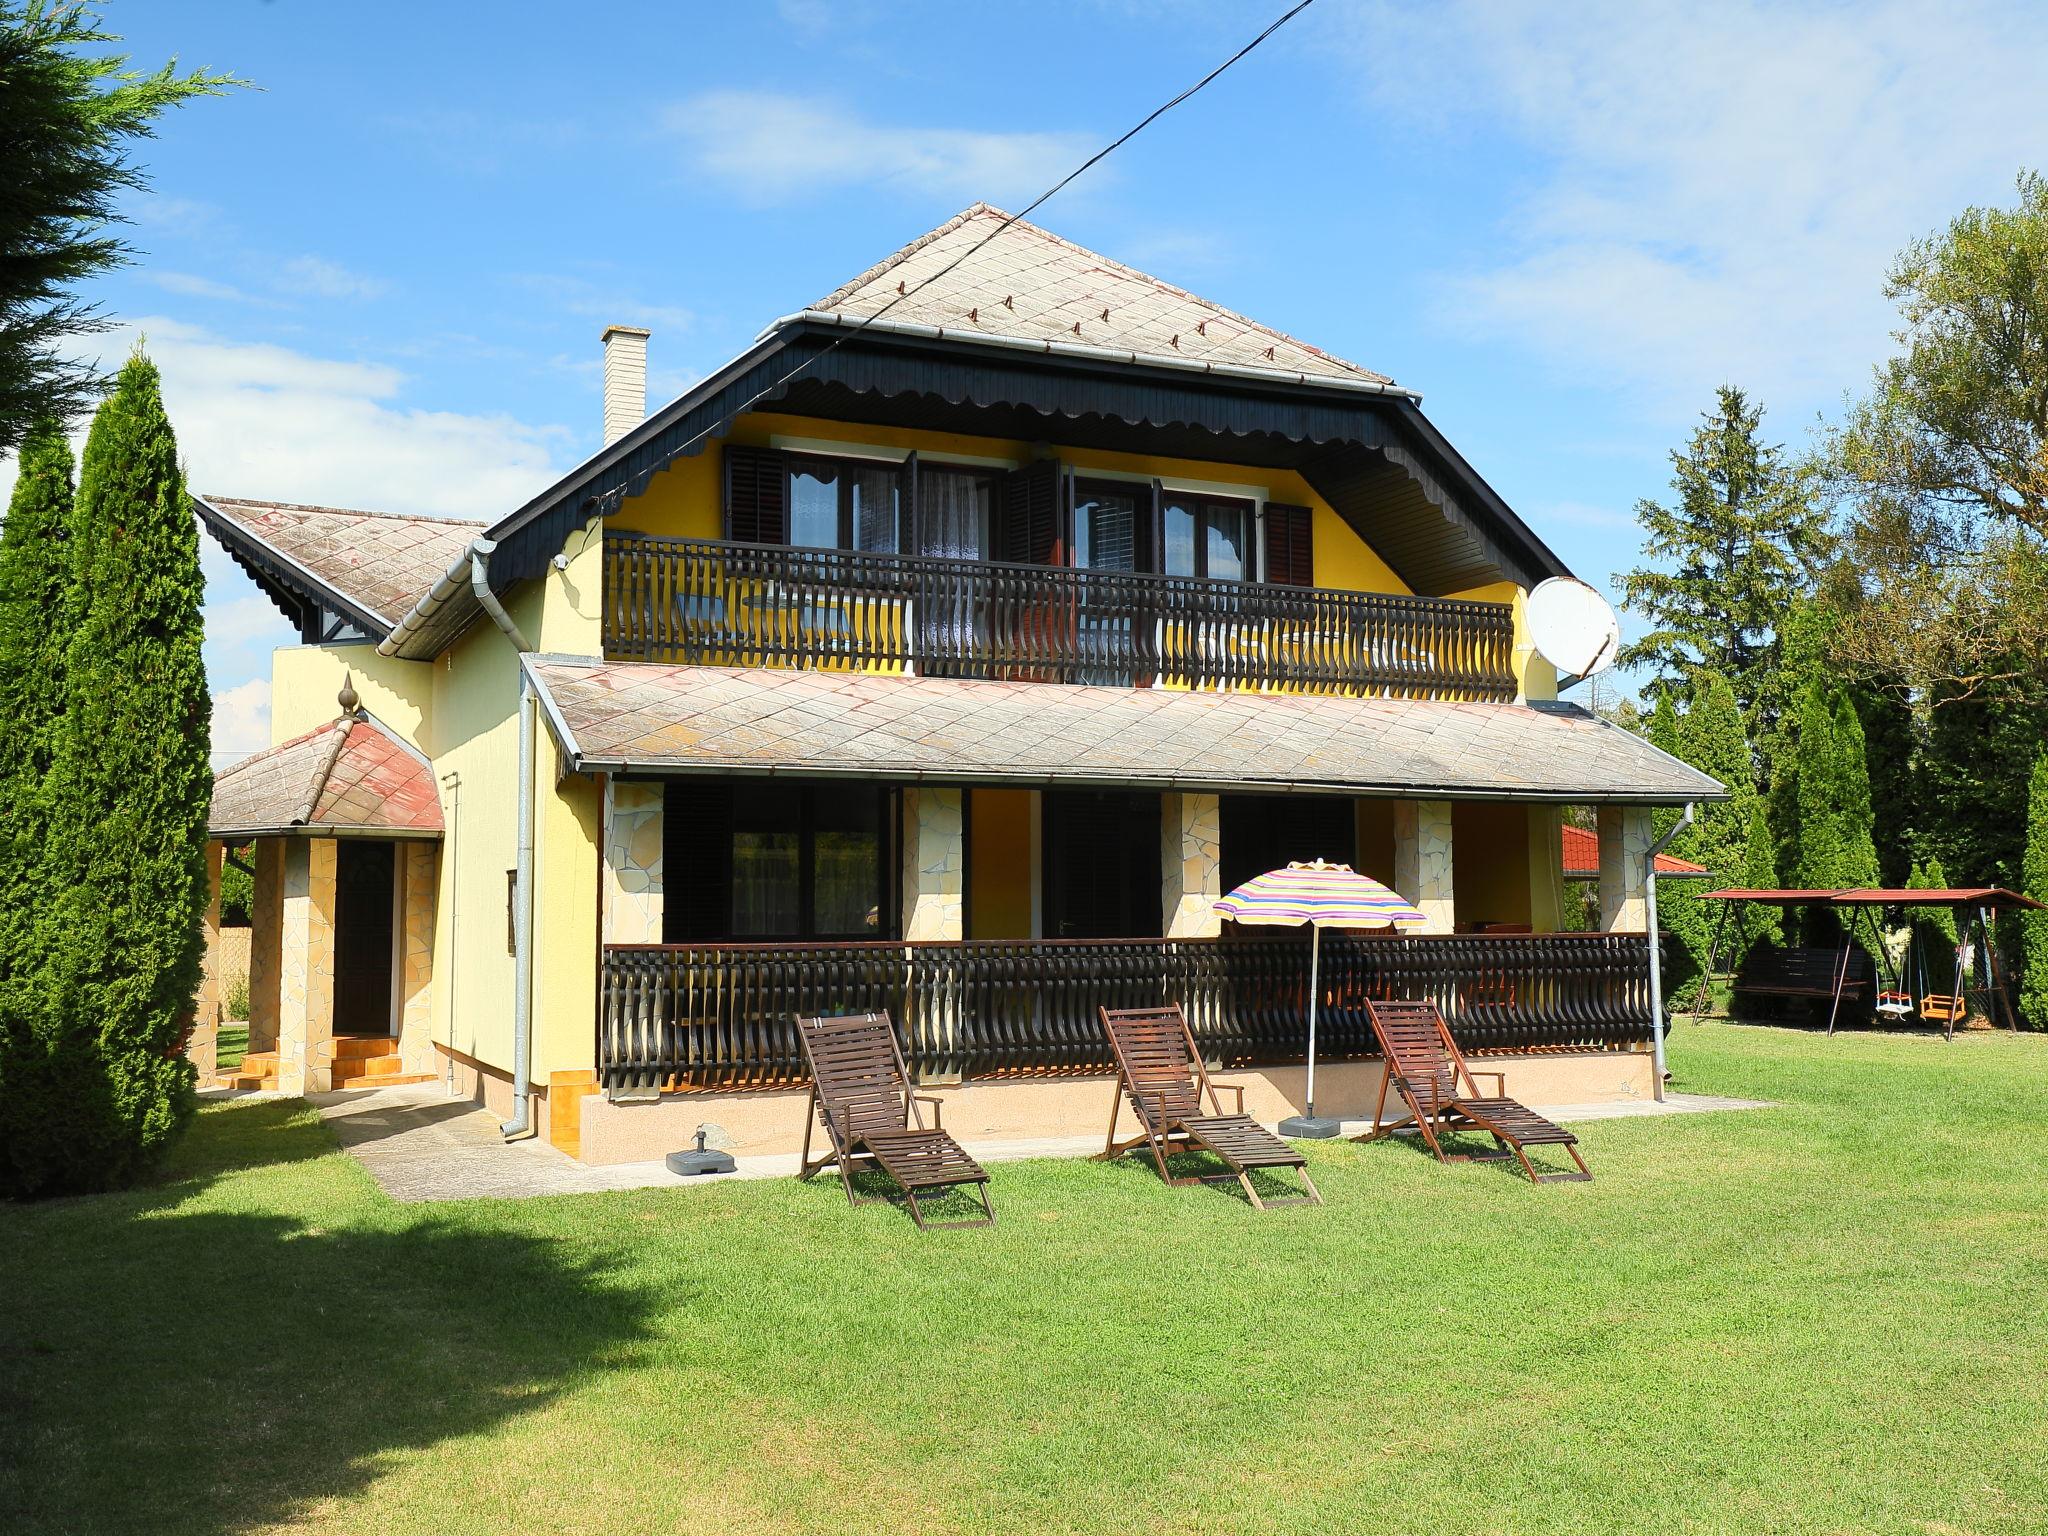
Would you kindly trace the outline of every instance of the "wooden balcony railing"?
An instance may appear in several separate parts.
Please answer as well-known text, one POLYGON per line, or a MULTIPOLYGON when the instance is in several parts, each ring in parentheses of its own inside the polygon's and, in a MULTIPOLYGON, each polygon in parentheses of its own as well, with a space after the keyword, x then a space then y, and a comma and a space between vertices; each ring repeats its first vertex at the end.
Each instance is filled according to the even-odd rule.
POLYGON ((919 675, 1076 683, 1274 689, 1339 695, 1511 700, 1515 695, 1512 609, 1500 604, 1128 573, 693 540, 607 532, 604 543, 603 647, 608 658, 708 665, 913 670, 919 675))
MULTIPOLYGON (((1095 1008, 1180 1002, 1206 1055, 1223 1066, 1285 1065, 1305 1056, 1308 953, 1304 935, 1254 938, 843 943, 824 945, 608 945, 602 955, 599 1078, 607 1090, 723 1090, 784 1087, 804 1080, 794 1018, 886 1008, 901 1027, 912 1071, 928 1079, 1098 1073, 1110 1067, 1095 1008)), ((1646 938, 1638 933, 1324 938, 1318 1059, 1336 1061, 1377 1055, 1362 1003, 1367 998, 1420 997, 1436 1000, 1469 1051, 1628 1047, 1650 1039, 1646 938)))

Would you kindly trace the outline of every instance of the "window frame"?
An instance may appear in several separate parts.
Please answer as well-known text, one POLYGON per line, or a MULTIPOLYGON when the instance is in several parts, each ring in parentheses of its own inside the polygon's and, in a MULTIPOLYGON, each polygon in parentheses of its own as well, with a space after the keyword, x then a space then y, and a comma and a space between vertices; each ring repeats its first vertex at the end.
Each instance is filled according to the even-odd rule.
POLYGON ((855 554, 902 555, 911 519, 905 516, 906 483, 905 462, 854 455, 834 455, 807 451, 779 450, 782 454, 787 547, 855 554), (796 480, 812 465, 829 466, 833 474, 836 497, 836 543, 829 546, 798 543, 796 539, 797 511, 796 480), (854 542, 857 531, 854 502, 855 476, 864 473, 885 473, 893 479, 895 490, 893 545, 889 550, 862 550, 854 542))
POLYGON ((1208 491, 1177 490, 1162 484, 1160 495, 1158 564, 1161 574, 1198 579, 1215 579, 1254 583, 1261 580, 1262 505, 1258 498, 1226 495, 1208 491), (1244 573, 1238 576, 1212 577, 1209 571, 1209 534, 1212 527, 1211 512, 1220 506, 1228 506, 1244 516, 1244 573), (1175 573, 1166 571, 1168 552, 1167 520, 1171 506, 1178 504, 1194 511, 1194 571, 1175 573))

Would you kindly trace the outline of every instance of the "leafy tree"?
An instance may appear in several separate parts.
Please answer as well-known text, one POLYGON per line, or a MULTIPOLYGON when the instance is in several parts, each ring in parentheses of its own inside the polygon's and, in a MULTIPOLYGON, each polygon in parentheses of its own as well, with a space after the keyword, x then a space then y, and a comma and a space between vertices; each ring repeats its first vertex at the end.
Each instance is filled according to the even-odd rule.
POLYGON ((1930 696, 1925 737, 1916 763, 1917 841, 1923 853, 1938 856, 1950 875, 1966 885, 2018 886, 2028 813, 2027 789, 2035 757, 2048 733, 2048 677, 2023 672, 1978 684, 1938 683, 1930 696))
POLYGON ((1813 569, 1826 548, 1825 521, 1804 472, 1787 462, 1781 449, 1760 439, 1763 411, 1736 388, 1723 387, 1684 450, 1672 453, 1674 505, 1644 499, 1634 509, 1646 533, 1644 552, 1654 563, 1619 576, 1625 605, 1647 616, 1656 627, 1622 650, 1622 665, 1650 669, 1663 685, 1681 689, 1695 669, 1707 668, 1726 676, 1745 711, 1756 702, 1761 673, 1772 664, 1779 622, 1794 599, 1811 588, 1813 569))
MULTIPOLYGON (((2027 911, 2020 914, 2020 983, 2017 1000, 2021 1020, 2032 1029, 2048 1029, 2048 912, 2027 911)), ((2048 748, 2037 756, 2031 773, 2026 843, 2022 866, 2022 892, 2048 901, 2048 748)))
MULTIPOLYGON (((226 926, 247 926, 251 920, 250 913, 253 902, 253 879, 246 869, 224 861, 221 870, 219 893, 220 920, 226 926)), ((228 850, 247 861, 253 849, 252 844, 228 850)))
POLYGON ((127 157, 134 141, 151 136, 159 114, 196 96, 218 94, 241 81, 202 70, 179 76, 173 63, 149 73, 128 70, 125 57, 87 51, 119 38, 100 29, 97 17, 74 2, 0 0, 0 166, 5 166, 5 195, 0 197, 0 453, 15 447, 32 421, 45 414, 67 419, 82 413, 99 382, 91 369, 65 356, 66 338, 105 328, 97 309, 74 296, 83 283, 125 262, 132 253, 111 228, 121 219, 116 205, 122 193, 146 187, 145 175, 127 157))
POLYGON ((1981 680, 2048 665, 2048 354, 2048 180, 2023 171, 2013 208, 1969 208, 1943 232, 1907 247, 1890 271, 1885 293, 1900 308, 1899 353, 1876 369, 1871 389, 1826 441, 1825 462, 1832 488, 1856 506, 1848 531, 1863 610, 1844 638, 1853 655, 1921 693, 1943 682, 1966 691, 1981 680))
POLYGON ((68 532, 73 512, 72 454, 59 423, 47 417, 32 426, 22 443, 16 483, 0 537, 0 1148, 12 1143, 9 1127, 17 1111, 32 1112, 32 1080, 20 1077, 20 1065, 33 1057, 27 1022, 33 1002, 29 980, 37 968, 38 919, 43 903, 44 786, 60 724, 69 576, 68 532))
POLYGON ((8 1111, 0 1193, 31 1195, 109 1187, 136 1176, 160 1152, 191 1112, 192 1067, 179 1052, 200 975, 209 748, 210 705, 201 653, 201 579, 197 538, 154 365, 137 353, 94 418, 81 467, 71 552, 77 620, 68 645, 62 720, 49 778, 45 878, 53 895, 38 915, 42 955, 25 1020, 28 1052, 7 1064, 8 1111))

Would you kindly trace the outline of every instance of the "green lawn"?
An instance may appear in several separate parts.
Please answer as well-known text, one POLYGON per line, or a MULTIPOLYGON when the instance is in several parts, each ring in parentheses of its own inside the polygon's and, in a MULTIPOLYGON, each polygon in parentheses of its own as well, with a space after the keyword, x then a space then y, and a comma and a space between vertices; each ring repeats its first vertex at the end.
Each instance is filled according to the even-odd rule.
POLYGON ((303 1108, 259 1101, 210 1109, 153 1190, 0 1211, 0 1530, 94 1531, 735 1532, 2038 1532, 2048 1529, 2048 1155, 2048 1038, 1843 1036, 1704 1024, 1680 1029, 1671 1049, 1681 1088, 1777 1099, 1772 1110, 1590 1125, 1583 1136, 1598 1182, 1533 1188, 1493 1166, 1438 1167, 1404 1144, 1311 1149, 1328 1208, 1257 1215, 1225 1190, 1166 1191, 1143 1166, 1052 1162, 998 1168, 999 1229, 919 1235, 890 1208, 847 1209, 835 1184, 783 1182, 434 1207, 392 1205, 303 1108))

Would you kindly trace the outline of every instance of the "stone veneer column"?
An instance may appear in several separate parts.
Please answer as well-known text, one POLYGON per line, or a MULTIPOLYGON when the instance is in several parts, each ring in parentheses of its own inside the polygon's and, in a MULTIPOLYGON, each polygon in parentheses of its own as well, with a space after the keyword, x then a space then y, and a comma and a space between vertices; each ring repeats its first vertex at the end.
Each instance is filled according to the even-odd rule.
POLYGON ((1223 894, 1220 885, 1220 799, 1213 793, 1165 793, 1161 797, 1162 933, 1169 938, 1212 937, 1220 933, 1222 920, 1214 910, 1214 902, 1223 894))
POLYGON ((953 788, 913 787, 902 791, 902 937, 908 942, 964 939, 964 793, 953 788))
POLYGON ((249 978, 249 1052, 276 1051, 279 1038, 280 954, 283 920, 283 870, 286 847, 284 839, 263 837, 254 843, 254 870, 251 912, 249 978))
POLYGON ((332 1084, 334 965, 334 913, 337 848, 333 839, 293 838, 286 843, 283 876, 283 912, 279 974, 279 1090, 286 1093, 327 1092, 332 1084))
POLYGON ((1653 839, 1651 812, 1646 808, 1601 805, 1597 811, 1600 925, 1607 932, 1645 932, 1647 927, 1646 856, 1653 839))
POLYGON ((194 1006, 193 1020, 185 1051, 202 1082, 214 1076, 217 1068, 217 1034, 220 1018, 220 912, 219 889, 224 848, 220 842, 208 840, 204 851, 208 898, 201 925, 204 948, 202 974, 194 1006))
POLYGON ((1452 806, 1449 801, 1401 799, 1393 802, 1396 890, 1429 919, 1423 926, 1400 930, 1411 933, 1450 933, 1455 927, 1452 806))
POLYGON ((662 942, 664 909, 664 785, 611 781, 607 786, 608 803, 605 866, 604 938, 606 943, 625 944, 662 942))
POLYGON ((438 1065, 432 1037, 431 1008, 434 961, 435 910, 438 886, 439 847, 428 840, 398 843, 398 855, 402 862, 402 964, 399 1052, 404 1074, 433 1073, 438 1065))

